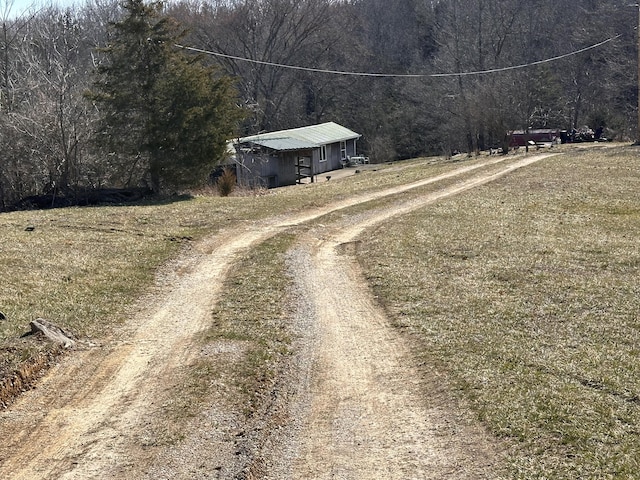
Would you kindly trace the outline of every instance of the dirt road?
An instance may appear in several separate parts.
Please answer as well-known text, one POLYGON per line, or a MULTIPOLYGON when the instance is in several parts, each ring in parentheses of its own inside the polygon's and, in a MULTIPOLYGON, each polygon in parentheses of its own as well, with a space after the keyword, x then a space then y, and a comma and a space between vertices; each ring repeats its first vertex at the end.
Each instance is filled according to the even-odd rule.
MULTIPOLYGON (((413 362, 407 342, 394 331, 368 292, 356 266, 347 255, 356 237, 369 226, 487 182, 546 157, 542 155, 507 161, 496 175, 479 175, 417 199, 316 229, 289 257, 299 287, 315 292, 301 308, 298 376, 289 405, 292 421, 279 432, 265 432, 264 450, 256 453, 263 463, 261 478, 331 478, 350 479, 389 478, 491 478, 495 447, 479 428, 456 416, 443 389, 413 362)), ((90 345, 64 358, 40 383, 0 416, 0 479, 55 479, 154 478, 233 478, 248 459, 239 454, 229 439, 239 420, 222 405, 211 405, 198 430, 167 454, 150 460, 143 457, 146 427, 160 407, 154 403, 177 367, 188 364, 194 352, 193 336, 207 326, 227 270, 232 267, 235 256, 280 231, 313 220, 329 212, 467 173, 478 167, 464 167, 441 177, 358 197, 301 215, 275 219, 204 240, 189 257, 179 260, 157 298, 140 300, 140 314, 130 319, 122 330, 99 345, 90 345)), ((500 163, 502 158, 485 162, 500 163)))

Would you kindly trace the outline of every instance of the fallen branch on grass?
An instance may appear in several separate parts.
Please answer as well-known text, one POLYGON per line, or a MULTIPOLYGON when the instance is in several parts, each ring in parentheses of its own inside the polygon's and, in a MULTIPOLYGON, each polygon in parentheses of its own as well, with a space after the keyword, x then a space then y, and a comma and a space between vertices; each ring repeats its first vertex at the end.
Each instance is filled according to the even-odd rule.
POLYGON ((30 322, 31 334, 42 333, 47 338, 56 343, 60 343, 66 348, 70 348, 74 346, 76 342, 72 335, 66 332, 61 328, 49 321, 41 318, 39 318, 30 322))

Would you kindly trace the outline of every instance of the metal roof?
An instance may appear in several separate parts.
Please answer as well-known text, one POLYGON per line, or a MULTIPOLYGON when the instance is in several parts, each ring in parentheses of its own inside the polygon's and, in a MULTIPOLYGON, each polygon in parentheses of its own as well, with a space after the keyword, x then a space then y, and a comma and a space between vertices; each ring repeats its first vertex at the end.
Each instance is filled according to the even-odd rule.
POLYGON ((269 138, 267 139, 263 138, 252 140, 246 143, 255 144, 275 150, 282 151, 289 151, 310 149, 317 148, 317 144, 289 137, 282 138, 269 138))
POLYGON ((240 138, 236 143, 253 143, 277 150, 293 150, 315 148, 337 142, 360 138, 361 135, 333 122, 327 122, 327 123, 261 134, 240 138))

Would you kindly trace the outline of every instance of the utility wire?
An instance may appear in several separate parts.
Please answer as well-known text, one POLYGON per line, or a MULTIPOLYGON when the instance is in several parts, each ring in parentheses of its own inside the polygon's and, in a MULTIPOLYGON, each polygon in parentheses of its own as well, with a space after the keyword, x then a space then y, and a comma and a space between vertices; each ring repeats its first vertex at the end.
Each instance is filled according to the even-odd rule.
POLYGON ((526 68, 556 61, 594 49, 598 48, 621 37, 622 33, 600 42, 581 49, 557 56, 541 60, 519 65, 476 71, 452 73, 418 74, 395 74, 375 73, 340 71, 306 67, 256 60, 243 57, 225 54, 177 44, 175 46, 182 49, 228 59, 269 66, 309 72, 349 76, 374 77, 401 78, 434 78, 468 76, 481 75, 526 68))

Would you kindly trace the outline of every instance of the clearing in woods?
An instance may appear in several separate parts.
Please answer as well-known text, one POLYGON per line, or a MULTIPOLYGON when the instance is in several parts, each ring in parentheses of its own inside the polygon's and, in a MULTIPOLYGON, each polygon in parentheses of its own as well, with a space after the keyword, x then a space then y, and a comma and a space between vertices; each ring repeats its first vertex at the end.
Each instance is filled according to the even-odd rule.
POLYGON ((199 243, 197 250, 179 262, 179 270, 161 296, 141 304, 140 313, 101 345, 82 348, 65 357, 40 382, 37 388, 24 394, 14 405, 0 414, 0 478, 20 479, 189 478, 391 479, 424 478, 494 478, 492 467, 500 450, 482 429, 456 414, 439 382, 413 361, 407 340, 391 327, 348 254, 366 228, 495 179, 549 155, 485 161, 482 165, 504 163, 496 173, 478 173, 419 198, 352 215, 310 229, 289 255, 297 287, 311 293, 299 307, 297 328, 300 334, 295 357, 297 364, 287 403, 289 423, 277 432, 262 432, 260 441, 246 447, 248 456, 238 450, 238 417, 224 405, 211 405, 186 438, 158 450, 151 456, 144 450, 147 428, 161 407, 154 402, 163 395, 173 375, 200 353, 194 337, 209 324, 212 310, 221 291, 225 276, 240 253, 283 231, 341 209, 385 197, 469 172, 477 167, 463 167, 439 177, 342 201, 307 213, 281 217, 217 235, 199 243))

